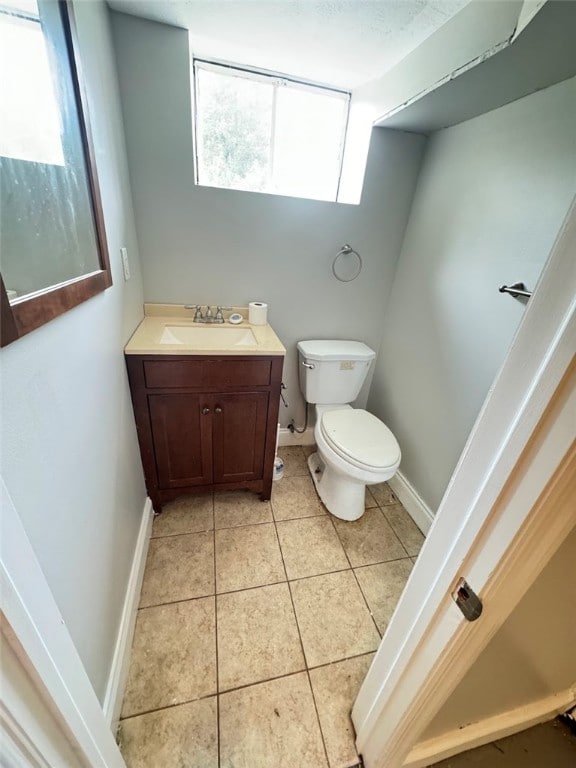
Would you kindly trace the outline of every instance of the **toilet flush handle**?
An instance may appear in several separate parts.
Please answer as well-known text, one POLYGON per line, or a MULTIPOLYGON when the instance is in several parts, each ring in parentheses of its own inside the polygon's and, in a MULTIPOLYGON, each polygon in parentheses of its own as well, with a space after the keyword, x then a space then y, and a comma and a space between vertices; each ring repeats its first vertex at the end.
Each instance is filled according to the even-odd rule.
POLYGON ((302 365, 307 368, 310 369, 315 369, 315 365, 313 364, 308 363, 304 361, 302 361, 302 365))

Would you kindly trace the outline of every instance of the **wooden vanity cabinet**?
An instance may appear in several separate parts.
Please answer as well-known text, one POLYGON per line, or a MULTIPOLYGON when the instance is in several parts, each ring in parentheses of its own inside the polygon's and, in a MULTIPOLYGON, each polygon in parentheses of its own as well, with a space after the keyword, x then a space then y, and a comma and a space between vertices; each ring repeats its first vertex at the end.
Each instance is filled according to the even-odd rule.
POLYGON ((262 500, 269 499, 271 493, 283 356, 238 357, 125 355, 147 488, 155 510, 159 512, 164 502, 189 492, 247 488, 259 493, 262 500))

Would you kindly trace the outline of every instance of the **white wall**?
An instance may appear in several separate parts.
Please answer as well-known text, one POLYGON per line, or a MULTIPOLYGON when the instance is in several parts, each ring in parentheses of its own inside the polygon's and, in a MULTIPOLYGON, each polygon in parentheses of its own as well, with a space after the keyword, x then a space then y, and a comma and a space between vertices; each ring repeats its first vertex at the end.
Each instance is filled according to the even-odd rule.
POLYGON ((498 292, 498 286, 521 280, 533 289, 576 189, 576 79, 572 79, 459 125, 433 134, 429 141, 383 325, 383 338, 369 400, 369 408, 387 423, 398 438, 402 451, 401 471, 432 510, 436 510, 480 408, 525 310, 521 302, 498 292))
POLYGON ((500 0, 496 3, 487 3, 482 0, 473 0, 452 17, 388 72, 358 88, 353 97, 353 101, 370 104, 374 120, 394 112, 402 106, 420 98, 425 94, 476 62, 505 46, 515 31, 523 5, 522 0, 500 0))
POLYGON ((102 1, 74 5, 86 79, 113 277, 113 287, 0 351, 2 371, 1 421, 2 425, 1 472, 98 697, 103 698, 145 498, 145 491, 122 351, 123 346, 142 316, 142 290, 119 103, 107 8, 102 1), (126 244, 131 258, 132 280, 124 283, 118 250, 126 244))
POLYGON ((422 741, 562 692, 576 685, 576 591, 572 588, 576 555, 576 529, 574 529, 463 679, 422 736, 422 741))
POLYGON ((270 321, 288 350, 284 372, 291 408, 280 410, 283 425, 293 416, 302 421, 303 408, 297 384, 295 345, 300 338, 356 338, 376 347, 380 341, 383 313, 402 239, 425 141, 422 136, 376 129, 373 135, 367 179, 360 207, 253 193, 198 187, 194 184, 190 95, 190 67, 187 31, 114 12, 113 25, 137 227, 142 259, 145 299, 152 302, 243 304, 256 298, 270 304, 270 321), (364 260, 364 271, 356 281, 347 285, 337 282, 331 274, 331 261, 344 242, 358 249, 364 260))

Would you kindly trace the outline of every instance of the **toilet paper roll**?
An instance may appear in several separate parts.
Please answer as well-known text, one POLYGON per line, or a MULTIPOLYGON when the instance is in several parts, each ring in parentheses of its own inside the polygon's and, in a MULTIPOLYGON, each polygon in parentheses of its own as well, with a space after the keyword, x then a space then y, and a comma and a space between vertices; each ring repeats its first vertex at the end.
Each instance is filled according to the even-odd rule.
POLYGON ((267 318, 268 304, 261 302, 249 302, 249 323, 252 325, 265 325, 267 322, 267 318))

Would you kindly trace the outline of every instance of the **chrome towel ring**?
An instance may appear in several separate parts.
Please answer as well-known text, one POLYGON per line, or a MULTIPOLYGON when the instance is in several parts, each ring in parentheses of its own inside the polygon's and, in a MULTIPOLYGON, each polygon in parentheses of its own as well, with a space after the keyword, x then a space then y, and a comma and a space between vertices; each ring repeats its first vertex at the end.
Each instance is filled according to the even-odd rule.
POLYGON ((335 257, 332 264, 332 272, 336 279, 342 282, 351 282, 359 276, 363 265, 361 257, 358 252, 353 249, 349 244, 344 244, 335 257), (343 256, 354 256, 358 261, 358 267, 356 272, 350 277, 345 278, 339 275, 337 271, 337 261, 343 256))

